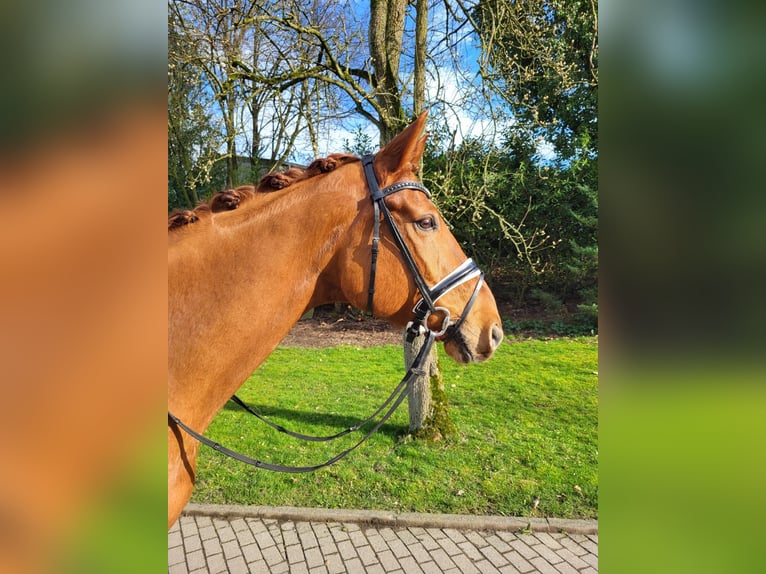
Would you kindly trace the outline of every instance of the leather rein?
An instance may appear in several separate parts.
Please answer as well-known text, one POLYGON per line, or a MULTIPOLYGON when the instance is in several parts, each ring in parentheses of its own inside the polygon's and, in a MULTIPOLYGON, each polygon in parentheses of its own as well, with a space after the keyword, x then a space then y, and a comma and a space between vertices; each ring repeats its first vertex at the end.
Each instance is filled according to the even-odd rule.
POLYGON ((370 279, 368 294, 368 313, 373 313, 377 259, 379 250, 381 213, 387 224, 411 274, 421 297, 413 308, 414 319, 407 325, 407 336, 408 340, 425 333, 425 341, 403 378, 383 404, 367 419, 334 435, 326 436, 313 436, 294 432, 274 423, 250 407, 235 395, 230 399, 248 412, 278 431, 301 440, 317 442, 323 442, 339 438, 364 427, 371 423, 382 413, 381 417, 357 443, 324 462, 316 465, 302 466, 289 466, 265 462, 234 451, 202 435, 189 427, 168 410, 168 416, 170 420, 199 442, 238 461, 267 470, 289 473, 303 473, 315 471, 335 463, 345 457, 367 440, 388 420, 411 391, 413 381, 418 377, 426 375, 425 365, 432 346, 436 338, 444 335, 448 338, 457 332, 473 305, 483 282, 484 275, 475 263, 469 258, 432 287, 428 287, 385 202, 387 195, 406 189, 419 190, 430 198, 430 191, 417 181, 401 181, 380 189, 373 167, 374 155, 366 155, 361 159, 374 210, 370 279), (458 321, 452 321, 449 309, 435 305, 437 300, 456 287, 476 277, 478 281, 458 321), (435 313, 444 316, 437 331, 428 326, 428 318, 435 313))

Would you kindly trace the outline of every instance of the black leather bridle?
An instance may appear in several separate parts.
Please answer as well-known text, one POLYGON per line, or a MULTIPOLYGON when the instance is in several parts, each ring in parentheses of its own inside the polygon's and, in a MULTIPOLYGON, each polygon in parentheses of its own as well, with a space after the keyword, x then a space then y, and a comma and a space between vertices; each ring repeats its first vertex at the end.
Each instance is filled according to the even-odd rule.
POLYGON ((394 240, 408 267, 421 297, 413 309, 414 316, 413 323, 434 332, 437 337, 444 335, 447 331, 456 332, 472 308, 484 279, 484 275, 472 259, 468 258, 452 272, 429 289, 385 202, 387 196, 405 189, 413 189, 423 192, 428 198, 432 196, 425 186, 415 181, 401 181, 380 189, 373 167, 374 155, 367 155, 362 158, 364 173, 374 208, 371 269, 370 274, 370 284, 368 292, 368 313, 373 314, 376 269, 380 238, 380 214, 382 213, 392 233, 394 240), (458 320, 453 323, 448 309, 436 305, 437 300, 453 289, 478 276, 477 283, 458 320), (435 313, 444 315, 439 329, 428 328, 428 317, 435 313))
POLYGON ((361 159, 374 210, 371 265, 368 295, 368 312, 373 313, 376 272, 380 241, 380 214, 382 214, 409 269, 421 296, 413 308, 414 317, 407 327, 407 337, 409 341, 415 337, 426 334, 423 344, 404 377, 384 403, 366 420, 331 436, 320 437, 293 432, 272 422, 246 404, 235 395, 231 399, 247 411, 282 433, 307 441, 328 441, 344 436, 371 423, 381 412, 386 411, 380 419, 357 443, 326 461, 316 465, 296 467, 270 463, 258 460, 232 450, 208 438, 192 429, 168 411, 169 419, 198 441, 230 457, 250 465, 267 470, 290 473, 302 473, 314 471, 333 464, 348 455, 374 434, 390 417, 411 391, 413 379, 427 375, 425 367, 432 346, 437 337, 457 333, 473 305, 483 282, 484 275, 475 263, 469 258, 432 287, 428 287, 385 202, 387 196, 405 189, 416 189, 431 197, 426 187, 415 181, 401 181, 380 189, 373 167, 374 156, 368 155, 361 159), (452 321, 449 309, 435 305, 437 300, 456 287, 476 277, 478 281, 458 320, 452 321), (428 318, 435 313, 444 314, 438 330, 428 327, 428 318))

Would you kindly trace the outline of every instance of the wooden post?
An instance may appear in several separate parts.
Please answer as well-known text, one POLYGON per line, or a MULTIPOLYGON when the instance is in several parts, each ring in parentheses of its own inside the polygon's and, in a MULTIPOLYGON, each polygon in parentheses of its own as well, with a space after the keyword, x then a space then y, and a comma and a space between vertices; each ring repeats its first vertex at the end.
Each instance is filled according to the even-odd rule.
MULTIPOLYGON (((442 376, 438 366, 438 357, 437 348, 434 343, 424 366, 425 374, 414 379, 411 393, 408 398, 409 418, 409 432, 416 438, 423 438, 429 440, 439 440, 456 432, 456 428, 449 415, 447 401, 442 376)), ((407 334, 405 330, 403 341, 405 368, 409 369, 418 353, 426 340, 426 334, 418 335, 411 341, 407 341, 407 334)))

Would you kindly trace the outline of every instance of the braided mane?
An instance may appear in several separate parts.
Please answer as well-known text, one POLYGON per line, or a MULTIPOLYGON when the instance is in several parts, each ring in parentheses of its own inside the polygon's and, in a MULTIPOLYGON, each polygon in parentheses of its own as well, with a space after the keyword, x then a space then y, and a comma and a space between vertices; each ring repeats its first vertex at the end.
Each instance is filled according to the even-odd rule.
POLYGON ((261 193, 269 193, 287 188, 296 183, 332 171, 342 165, 359 159, 355 156, 350 154, 336 153, 323 158, 316 159, 305 169, 292 167, 282 172, 272 172, 263 176, 257 186, 245 185, 215 193, 209 200, 190 210, 177 210, 171 213, 168 218, 168 230, 171 231, 208 218, 214 213, 235 210, 261 193))

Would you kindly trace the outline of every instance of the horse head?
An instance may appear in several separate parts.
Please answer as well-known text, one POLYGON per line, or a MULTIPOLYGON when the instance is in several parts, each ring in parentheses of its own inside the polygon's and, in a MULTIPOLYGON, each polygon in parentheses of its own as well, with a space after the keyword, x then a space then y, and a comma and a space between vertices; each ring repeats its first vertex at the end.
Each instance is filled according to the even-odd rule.
POLYGON ((492 356, 503 337, 500 318, 494 298, 477 267, 466 256, 425 189, 416 179, 426 140, 422 133, 427 117, 423 114, 374 156, 356 168, 362 170, 366 196, 359 203, 359 216, 350 234, 349 250, 352 254, 347 262, 346 277, 355 277, 344 290, 348 299, 361 308, 370 307, 370 311, 397 326, 403 326, 414 319, 419 319, 438 334, 448 354, 461 363, 484 361, 492 356), (375 236, 374 219, 378 219, 380 239, 377 263, 370 247, 370 238, 375 236), (375 208, 376 193, 384 204, 375 208), (367 295, 373 288, 374 296, 367 295))

